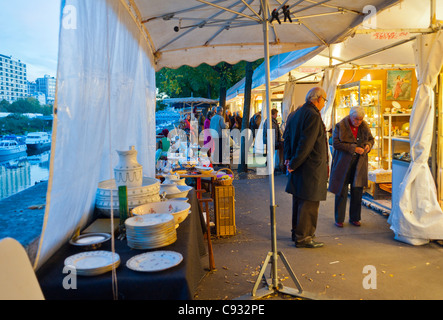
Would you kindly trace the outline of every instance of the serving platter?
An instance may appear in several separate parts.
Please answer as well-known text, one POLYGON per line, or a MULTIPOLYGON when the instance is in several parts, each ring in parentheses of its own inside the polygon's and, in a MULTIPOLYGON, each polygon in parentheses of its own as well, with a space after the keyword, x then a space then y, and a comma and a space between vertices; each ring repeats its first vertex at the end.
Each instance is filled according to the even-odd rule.
POLYGON ((96 249, 101 246, 101 244, 111 239, 111 234, 105 233, 87 233, 71 239, 69 242, 72 245, 88 249, 96 249))

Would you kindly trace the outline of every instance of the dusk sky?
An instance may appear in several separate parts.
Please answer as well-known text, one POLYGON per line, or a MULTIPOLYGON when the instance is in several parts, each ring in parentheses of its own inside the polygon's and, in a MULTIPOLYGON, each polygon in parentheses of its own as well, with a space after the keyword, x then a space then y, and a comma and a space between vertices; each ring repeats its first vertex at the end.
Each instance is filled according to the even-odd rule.
POLYGON ((46 73, 55 78, 57 69, 60 7, 61 0, 0 0, 0 54, 11 56, 16 60, 20 60, 27 65, 28 81, 33 81, 37 78, 43 77, 46 73))

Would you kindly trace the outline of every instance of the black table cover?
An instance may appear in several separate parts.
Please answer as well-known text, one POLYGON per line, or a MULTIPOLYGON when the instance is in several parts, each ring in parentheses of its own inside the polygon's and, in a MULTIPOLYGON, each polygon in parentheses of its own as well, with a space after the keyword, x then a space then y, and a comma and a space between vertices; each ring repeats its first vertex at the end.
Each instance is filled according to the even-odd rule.
MULTIPOLYGON (((191 207, 191 212, 185 221, 181 223, 177 231, 177 240, 174 244, 153 250, 137 250, 129 248, 126 240, 115 240, 115 252, 119 254, 121 261, 116 273, 118 297, 119 300, 192 300, 199 282, 205 273, 201 263, 201 257, 206 254, 205 243, 203 239, 204 225, 203 217, 194 188, 188 194, 191 207), (169 250, 178 252, 183 255, 183 260, 179 265, 167 270, 156 272, 137 272, 126 267, 126 262, 132 257, 142 253, 157 250, 169 250)), ((112 280, 112 271, 96 276, 77 276, 77 289, 64 289, 63 282, 68 273, 63 273, 64 261, 67 257, 85 251, 67 243, 50 258, 37 272, 37 276, 46 300, 109 300, 114 299, 112 280)), ((111 251, 111 241, 107 241, 98 250, 104 250, 111 251)))

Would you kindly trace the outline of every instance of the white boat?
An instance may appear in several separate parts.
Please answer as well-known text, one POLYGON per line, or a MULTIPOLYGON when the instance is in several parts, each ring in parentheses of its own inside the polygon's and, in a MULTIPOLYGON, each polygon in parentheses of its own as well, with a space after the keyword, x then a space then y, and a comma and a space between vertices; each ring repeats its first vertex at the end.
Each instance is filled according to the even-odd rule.
POLYGON ((51 144, 51 137, 48 133, 44 132, 32 132, 34 133, 29 133, 26 137, 26 144, 29 152, 30 151, 35 151, 40 150, 49 149, 51 144))
POLYGON ((0 143, 0 158, 4 159, 5 158, 9 158, 14 157, 26 152, 27 148, 26 144, 21 144, 18 142, 14 140, 1 140, 0 143))

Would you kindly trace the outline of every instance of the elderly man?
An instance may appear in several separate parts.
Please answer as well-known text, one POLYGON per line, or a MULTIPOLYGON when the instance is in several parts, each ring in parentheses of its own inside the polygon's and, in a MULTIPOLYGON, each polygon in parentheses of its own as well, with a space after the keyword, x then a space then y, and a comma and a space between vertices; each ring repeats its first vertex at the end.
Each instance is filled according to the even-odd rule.
POLYGON ((223 160, 223 154, 222 150, 223 140, 223 129, 226 129, 226 125, 222 113, 223 113, 223 109, 220 105, 216 110, 217 113, 211 118, 210 125, 212 139, 214 142, 214 147, 215 151, 213 159, 215 163, 218 159, 218 164, 222 164, 223 160))
POLYGON ((350 223, 355 226, 361 226, 361 208, 363 189, 368 183, 368 154, 374 144, 374 140, 369 127, 364 120, 365 112, 362 106, 351 107, 349 115, 336 124, 333 136, 333 142, 334 152, 329 187, 329 191, 335 194, 335 225, 342 229, 345 216, 346 206, 348 194, 348 185, 351 184, 351 196, 349 212, 350 223))
POLYGON ((306 97, 306 103, 295 112, 288 122, 284 135, 284 150, 285 162, 290 173, 285 191, 293 195, 292 236, 297 248, 315 248, 322 247, 323 243, 314 241, 313 239, 317 224, 319 205, 320 201, 326 200, 327 192, 328 168, 328 144, 324 125, 321 118, 320 111, 324 106, 327 100, 325 91, 318 86, 309 91, 306 97))

